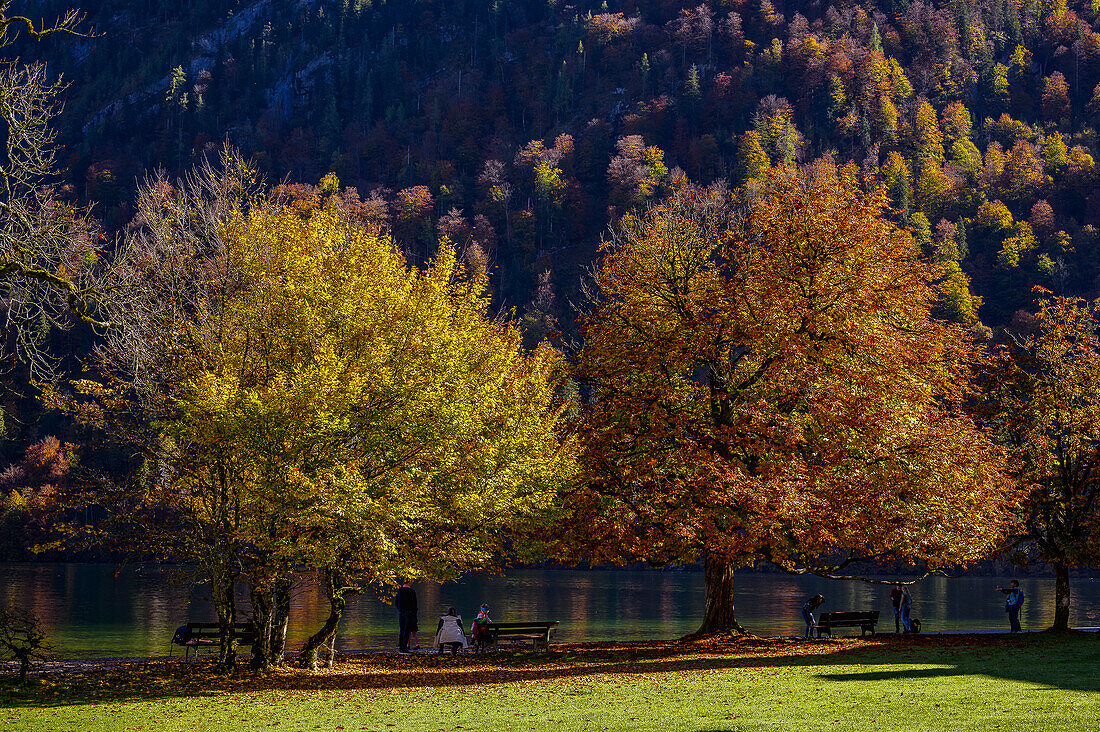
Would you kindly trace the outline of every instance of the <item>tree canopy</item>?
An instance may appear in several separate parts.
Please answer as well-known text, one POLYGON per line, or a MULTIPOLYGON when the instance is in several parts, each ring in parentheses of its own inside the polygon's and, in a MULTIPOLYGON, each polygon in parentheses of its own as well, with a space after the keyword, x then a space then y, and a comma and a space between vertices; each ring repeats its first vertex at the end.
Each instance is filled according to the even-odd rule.
MULTIPOLYGON (((118 508, 110 538, 201 564, 214 588, 220 620, 233 623, 233 583, 243 579, 252 586, 253 621, 264 631, 253 661, 276 664, 281 657, 287 595, 296 566, 335 572, 361 586, 394 587, 399 577, 449 579, 473 569, 490 567, 522 551, 554 507, 552 497, 574 468, 573 439, 565 432, 562 358, 548 345, 526 352, 517 326, 489 314, 484 270, 466 268, 446 244, 424 269, 410 266, 383 233, 350 217, 337 195, 293 207, 254 193, 250 170, 235 155, 226 155, 221 170, 204 166, 179 188, 152 180, 142 196, 139 222, 119 270, 131 295, 100 355, 100 370, 113 380, 76 382, 81 394, 68 405, 75 414, 141 451, 144 460, 133 482, 101 502, 118 508)), ((222 663, 231 664, 232 648, 223 648, 222 663)))
POLYGON ((586 484, 565 498, 574 514, 565 547, 582 546, 601 559, 670 562, 706 555, 708 583, 707 631, 737 625, 728 591, 732 568, 764 558, 793 571, 837 572, 855 560, 893 556, 941 567, 974 561, 996 547, 1008 524, 1010 491, 1001 452, 962 409, 974 352, 963 329, 930 317, 940 270, 923 259, 911 236, 885 219, 886 191, 862 192, 854 169, 818 165, 805 172, 781 168, 735 203, 722 188, 686 189, 647 212, 622 220, 594 276, 595 298, 582 324, 581 374, 592 389, 584 458, 586 484))
POLYGON ((1048 291, 1028 331, 1011 339, 1001 350, 1001 359, 988 374, 987 391, 994 433, 1012 452, 1012 473, 1028 493, 1020 515, 1018 537, 1024 559, 1043 561, 1054 568, 1056 580, 1054 630, 1068 630, 1071 595, 1069 569, 1094 565, 1100 558, 1100 341, 1098 337, 1100 304, 1079 299, 1051 297, 1048 291))

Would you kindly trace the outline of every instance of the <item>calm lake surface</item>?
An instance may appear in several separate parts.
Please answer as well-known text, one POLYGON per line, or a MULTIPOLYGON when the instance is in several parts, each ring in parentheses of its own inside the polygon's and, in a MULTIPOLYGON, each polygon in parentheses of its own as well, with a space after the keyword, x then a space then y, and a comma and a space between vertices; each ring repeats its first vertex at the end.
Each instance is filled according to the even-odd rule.
MULTIPOLYGON (((686 571, 516 570, 503 577, 478 576, 447 584, 420 583, 415 585, 420 602, 421 645, 429 645, 439 615, 453 604, 468 624, 482 601, 490 603, 494 620, 561 620, 558 641, 673 638, 695 630, 703 613, 703 573, 686 571)), ((0 603, 28 607, 44 621, 59 656, 68 658, 167 655, 173 630, 186 622, 211 622, 216 619, 203 587, 193 587, 177 568, 153 565, 125 568, 117 573, 113 565, 71 564, 0 564, 0 603)), ((824 610, 882 610, 881 630, 893 631, 888 587, 777 574, 746 573, 738 575, 735 595, 739 622, 758 635, 793 635, 801 632, 800 607, 806 596, 821 592, 827 600, 824 610)), ((935 577, 913 586, 914 611, 928 631, 1007 628, 1002 595, 993 588, 1007 584, 1007 578, 969 577, 954 579, 935 577)), ((337 645, 342 649, 390 648, 396 646, 396 613, 390 605, 372 596, 350 600, 337 645)), ((317 586, 301 581, 294 594, 288 649, 296 649, 327 615, 327 603, 317 586)), ((1049 627, 1053 611, 1053 578, 1025 578, 1020 581, 1027 597, 1021 618, 1025 630, 1049 627)), ((1074 575, 1071 625, 1100 626, 1100 579, 1074 575)))

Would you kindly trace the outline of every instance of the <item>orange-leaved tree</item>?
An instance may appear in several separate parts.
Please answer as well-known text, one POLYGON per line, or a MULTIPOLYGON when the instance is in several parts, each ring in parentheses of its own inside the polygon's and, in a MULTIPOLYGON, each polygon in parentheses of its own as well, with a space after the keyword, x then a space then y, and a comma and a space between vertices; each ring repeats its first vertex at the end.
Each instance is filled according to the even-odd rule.
POLYGON ((1100 337, 1100 301, 1090 303, 1074 298, 1054 298, 1041 301, 1033 333, 1007 343, 1001 360, 987 381, 996 434, 1012 451, 1012 472, 1027 494, 1018 538, 1025 553, 1054 567, 1056 591, 1053 630, 1069 629, 1071 567, 1094 565, 1100 558, 1100 337))
POLYGON ((705 558, 706 612, 700 632, 738 629, 732 597, 734 569, 764 558, 787 570, 837 576, 853 562, 890 556, 939 567, 973 561, 995 547, 1009 520, 1002 453, 962 410, 974 351, 963 329, 931 318, 938 267, 924 260, 912 237, 885 218, 887 197, 882 187, 863 193, 854 170, 821 163, 803 171, 781 167, 733 202, 723 189, 683 190, 662 205, 621 221, 596 272, 592 307, 582 320, 584 343, 579 360, 581 376, 591 388, 587 426, 586 480, 566 497, 574 517, 562 536, 563 554, 613 562, 640 558, 659 563, 705 558))

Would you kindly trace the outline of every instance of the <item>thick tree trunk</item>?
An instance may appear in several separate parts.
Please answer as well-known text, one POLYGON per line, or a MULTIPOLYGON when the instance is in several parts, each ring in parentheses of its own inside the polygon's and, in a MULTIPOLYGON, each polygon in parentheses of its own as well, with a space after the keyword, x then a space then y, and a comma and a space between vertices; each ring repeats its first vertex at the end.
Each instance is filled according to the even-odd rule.
POLYGON ((1070 592, 1069 565, 1064 563, 1054 565, 1056 579, 1055 612, 1052 630, 1057 631, 1069 631, 1069 613, 1071 597, 1070 592))
POLYGON ((744 628, 737 623, 736 619, 733 595, 734 577, 732 564, 709 553, 705 556, 705 614, 702 624, 695 635, 705 635, 730 631, 745 633, 744 628))
POLYGON ((270 643, 272 655, 273 665, 282 665, 285 649, 290 610, 290 596, 292 585, 292 581, 288 579, 282 579, 276 582, 272 598, 273 608, 271 639, 270 643))
POLYGON ((284 578, 274 581, 269 589, 254 587, 251 593, 253 620, 257 633, 256 639, 252 647, 251 668, 268 669, 282 665, 288 621, 291 581, 284 578))
POLYGON ((298 663, 300 667, 316 671, 321 667, 320 656, 321 649, 328 646, 328 658, 324 665, 331 669, 333 665, 335 639, 339 624, 346 607, 346 597, 358 594, 357 590, 347 587, 341 574, 335 570, 327 570, 325 574, 326 593, 330 602, 330 613, 323 626, 308 639, 299 655, 298 663))

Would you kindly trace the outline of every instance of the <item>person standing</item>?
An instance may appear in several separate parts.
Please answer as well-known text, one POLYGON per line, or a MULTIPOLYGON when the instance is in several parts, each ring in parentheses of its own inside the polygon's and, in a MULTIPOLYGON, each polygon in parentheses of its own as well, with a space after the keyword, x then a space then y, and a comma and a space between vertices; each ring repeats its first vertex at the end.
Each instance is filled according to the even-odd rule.
POLYGON ((891 591, 890 595, 895 621, 895 633, 901 633, 901 603, 904 592, 902 585, 898 582, 891 591))
POLYGON ((802 608, 802 615, 806 625, 803 638, 813 638, 813 630, 815 623, 813 612, 825 602, 824 597, 820 594, 816 594, 805 602, 802 608))
POLYGON ((902 587, 902 592, 900 600, 900 621, 905 633, 912 633, 912 624, 910 619, 912 599, 907 587, 902 587))
POLYGON ((411 585, 411 580, 406 579, 403 584, 398 590, 394 603, 398 611, 399 617, 399 642, 398 649, 400 653, 410 653, 409 642, 410 634, 418 631, 417 616, 417 596, 411 585))
POLYGON ((1005 609, 1008 614, 1010 622, 1010 632, 1015 633, 1021 632, 1021 628, 1019 620, 1019 613, 1024 601, 1024 594, 1019 588, 1019 582, 1015 579, 1010 582, 1010 588, 997 587, 996 589, 1006 595, 1005 604, 1005 609))

